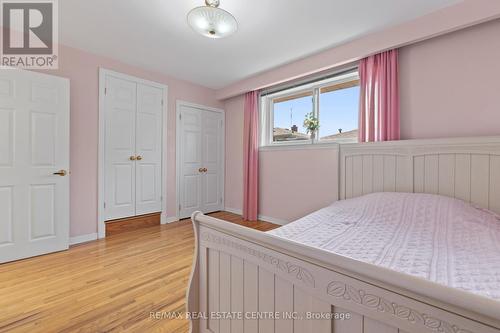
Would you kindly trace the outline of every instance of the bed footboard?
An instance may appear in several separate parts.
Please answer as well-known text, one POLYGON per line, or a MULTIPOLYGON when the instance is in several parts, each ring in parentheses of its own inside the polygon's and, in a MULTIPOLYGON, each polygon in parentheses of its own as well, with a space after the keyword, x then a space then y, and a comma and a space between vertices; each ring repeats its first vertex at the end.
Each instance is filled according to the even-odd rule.
MULTIPOLYGON (((500 333, 499 318, 494 316, 498 308, 491 308, 496 302, 473 298, 464 300, 472 305, 468 308, 458 307, 453 303, 418 294, 390 282, 401 280, 401 274, 386 271, 375 266, 369 267, 360 266, 346 258, 285 240, 257 231, 206 216, 196 212, 192 217, 196 240, 195 256, 188 294, 188 315, 191 319, 191 332, 211 332, 294 332, 377 333, 384 332, 429 333, 433 332, 456 333, 500 333), (389 278, 381 280, 381 274, 386 274, 389 278)), ((404 276, 403 283, 412 283, 413 287, 422 288, 431 287, 430 293, 440 296, 441 291, 423 281, 404 276)), ((468 294, 458 291, 443 290, 447 297, 460 298, 468 294)))

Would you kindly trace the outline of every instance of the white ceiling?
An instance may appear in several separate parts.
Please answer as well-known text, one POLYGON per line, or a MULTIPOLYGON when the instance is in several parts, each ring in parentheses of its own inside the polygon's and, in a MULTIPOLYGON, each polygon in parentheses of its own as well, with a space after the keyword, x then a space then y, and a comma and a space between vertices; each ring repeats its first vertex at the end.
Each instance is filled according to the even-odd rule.
POLYGON ((389 26, 407 21, 461 1, 455 0, 221 0, 221 7, 232 13, 239 23, 239 30, 231 37, 215 40, 198 35, 187 25, 186 16, 189 10, 203 4, 205 0, 63 0, 59 2, 60 36, 62 43, 98 54, 111 57, 133 65, 159 72, 216 89, 277 66, 281 65, 389 26))

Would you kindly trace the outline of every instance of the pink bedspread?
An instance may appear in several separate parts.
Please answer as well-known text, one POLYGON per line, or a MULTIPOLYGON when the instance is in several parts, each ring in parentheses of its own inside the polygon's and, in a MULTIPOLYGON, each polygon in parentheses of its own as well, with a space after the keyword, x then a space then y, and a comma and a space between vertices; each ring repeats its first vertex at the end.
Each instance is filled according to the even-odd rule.
POLYGON ((422 278, 447 286, 464 290, 500 301, 500 218, 493 213, 476 208, 464 201, 437 195, 405 193, 375 193, 353 199, 340 201, 289 224, 269 232, 274 235, 302 243, 361 261, 381 266, 422 278))

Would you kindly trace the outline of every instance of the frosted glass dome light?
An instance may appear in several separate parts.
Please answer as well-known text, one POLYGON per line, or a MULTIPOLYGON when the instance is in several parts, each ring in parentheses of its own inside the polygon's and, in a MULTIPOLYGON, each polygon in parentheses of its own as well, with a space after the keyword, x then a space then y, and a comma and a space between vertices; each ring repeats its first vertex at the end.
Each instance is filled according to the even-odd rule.
POLYGON ((219 0, 205 0, 205 6, 196 7, 189 12, 187 17, 188 23, 194 30, 204 36, 211 38, 221 38, 226 37, 234 33, 238 29, 236 18, 228 12, 222 9, 218 8, 219 4, 219 0))

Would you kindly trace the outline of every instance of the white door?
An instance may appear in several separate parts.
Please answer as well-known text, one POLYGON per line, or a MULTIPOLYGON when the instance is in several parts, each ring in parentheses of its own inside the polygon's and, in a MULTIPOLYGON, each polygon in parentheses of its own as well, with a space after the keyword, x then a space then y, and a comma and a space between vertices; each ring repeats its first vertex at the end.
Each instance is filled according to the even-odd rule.
POLYGON ((203 111, 202 150, 202 163, 203 167, 202 184, 202 194, 201 198, 202 212, 206 213, 211 212, 218 211, 223 209, 223 162, 223 152, 224 148, 223 135, 223 113, 203 111))
POLYGON ((163 89, 135 81, 108 75, 106 79, 105 100, 104 104, 105 110, 105 170, 104 174, 105 182, 104 190, 105 194, 105 220, 111 220, 162 211, 162 139, 163 89))
POLYGON ((136 123, 137 132, 136 139, 136 152, 137 156, 136 167, 136 215, 146 214, 156 212, 161 212, 162 208, 162 188, 161 184, 162 174, 162 129, 163 89, 142 84, 138 84, 137 93, 138 104, 136 123))
POLYGON ((180 105, 178 126, 179 188, 179 218, 189 217, 195 211, 206 213, 223 210, 223 178, 224 168, 223 164, 224 146, 224 114, 185 105, 180 105))
POLYGON ((135 215, 135 196, 136 154, 135 150, 136 134, 137 83, 120 79, 107 75, 106 82, 105 111, 105 204, 106 220, 116 219, 135 215))
POLYGON ((189 217, 193 212, 203 210, 201 201, 202 171, 202 153, 201 149, 202 131, 202 113, 199 109, 183 106, 181 106, 178 125, 177 125, 179 145, 178 144, 179 168, 179 173, 180 177, 179 182, 179 218, 189 217))
POLYGON ((69 80, 61 78, 33 72, 11 69, 0 69, 0 263, 67 249, 69 236, 69 80))

